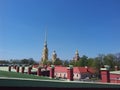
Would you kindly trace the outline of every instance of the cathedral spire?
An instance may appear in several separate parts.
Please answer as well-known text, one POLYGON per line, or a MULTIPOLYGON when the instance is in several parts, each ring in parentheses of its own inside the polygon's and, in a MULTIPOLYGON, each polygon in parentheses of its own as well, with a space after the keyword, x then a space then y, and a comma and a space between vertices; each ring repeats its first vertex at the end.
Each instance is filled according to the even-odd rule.
POLYGON ((47 41, 47 31, 45 29, 45 37, 44 46, 42 54, 41 63, 44 64, 48 61, 48 54, 47 41))
POLYGON ((44 46, 47 46, 47 28, 45 31, 45 37, 44 46))

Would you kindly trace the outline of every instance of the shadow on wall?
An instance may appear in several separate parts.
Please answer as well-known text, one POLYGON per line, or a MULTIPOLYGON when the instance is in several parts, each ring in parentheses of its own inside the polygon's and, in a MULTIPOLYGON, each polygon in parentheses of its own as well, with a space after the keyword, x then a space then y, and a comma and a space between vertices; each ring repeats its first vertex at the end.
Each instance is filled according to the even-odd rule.
MULTIPOLYGON (((49 78, 49 75, 50 71, 41 71, 41 76, 48 76, 49 78)), ((31 74, 36 75, 37 75, 37 72, 31 72, 31 74)))

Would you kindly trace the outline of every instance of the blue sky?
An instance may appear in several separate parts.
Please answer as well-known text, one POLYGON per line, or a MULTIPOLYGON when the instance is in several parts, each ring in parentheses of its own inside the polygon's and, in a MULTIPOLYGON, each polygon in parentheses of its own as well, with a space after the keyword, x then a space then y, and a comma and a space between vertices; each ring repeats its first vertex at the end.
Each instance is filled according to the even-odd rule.
POLYGON ((95 57, 99 54, 101 53, 105 54, 110 53, 116 53, 120 52, 120 1, 118 0, 0 0, 0 59, 15 59, 32 58, 36 60, 37 61, 39 61, 42 55, 42 51, 44 43, 45 32, 46 26, 47 28, 47 37, 49 53, 49 60, 51 57, 51 55, 54 50, 56 51, 58 57, 65 60, 68 59, 68 60, 73 58, 75 54, 76 49, 78 49, 80 56, 85 55, 89 57, 95 57))

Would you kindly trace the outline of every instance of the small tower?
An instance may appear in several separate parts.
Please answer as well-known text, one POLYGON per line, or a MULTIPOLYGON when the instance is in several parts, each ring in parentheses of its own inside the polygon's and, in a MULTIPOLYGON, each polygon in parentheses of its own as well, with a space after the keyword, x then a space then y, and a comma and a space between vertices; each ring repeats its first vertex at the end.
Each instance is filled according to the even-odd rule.
POLYGON ((76 50, 75 54, 75 58, 74 56, 73 60, 78 61, 80 59, 78 50, 76 50))
POLYGON ((52 58, 52 63, 54 63, 56 61, 57 57, 57 55, 55 51, 53 51, 52 58))
POLYGON ((43 65, 43 63, 48 61, 48 50, 47 45, 47 41, 46 32, 45 34, 45 39, 44 46, 42 54, 42 56, 40 64, 42 63, 43 65))

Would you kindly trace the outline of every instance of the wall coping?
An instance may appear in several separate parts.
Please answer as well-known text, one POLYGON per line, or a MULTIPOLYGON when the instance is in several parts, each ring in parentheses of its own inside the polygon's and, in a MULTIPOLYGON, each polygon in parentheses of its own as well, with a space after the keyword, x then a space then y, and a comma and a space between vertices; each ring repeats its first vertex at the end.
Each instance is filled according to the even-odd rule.
POLYGON ((108 72, 108 69, 106 68, 102 68, 99 70, 107 70, 108 72))
POLYGON ((111 71, 110 74, 115 74, 120 75, 120 71, 111 71))

